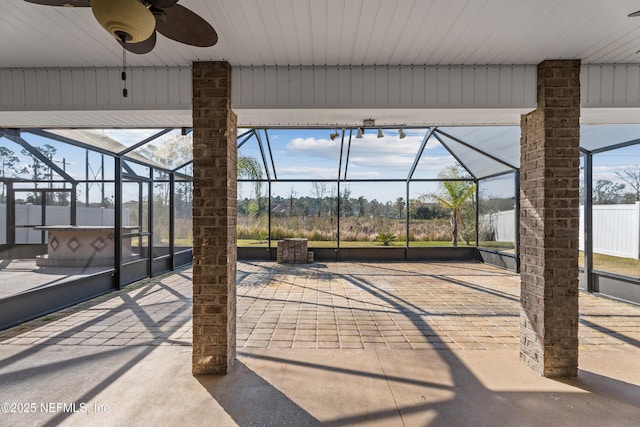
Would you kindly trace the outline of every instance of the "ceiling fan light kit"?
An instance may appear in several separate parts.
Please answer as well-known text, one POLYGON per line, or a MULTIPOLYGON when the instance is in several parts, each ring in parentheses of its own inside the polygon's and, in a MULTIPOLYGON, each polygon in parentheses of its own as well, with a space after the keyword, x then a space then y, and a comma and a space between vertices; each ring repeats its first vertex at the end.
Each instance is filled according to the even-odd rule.
POLYGON ((152 12, 141 3, 136 0, 91 0, 91 9, 98 23, 117 40, 128 43, 138 43, 148 39, 152 35, 155 30, 156 22, 152 12))
POLYGON ((216 44, 218 40, 217 34, 213 27, 204 19, 189 9, 177 4, 179 0, 23 0, 29 3, 48 6, 69 7, 91 7, 95 18, 103 28, 113 36, 124 49, 136 54, 145 54, 151 51, 156 45, 156 31, 168 38, 178 42, 197 47, 208 47, 216 44))
POLYGON ((189 45, 199 47, 207 47, 215 45, 219 39, 213 27, 204 19, 189 9, 177 4, 179 0, 23 0, 29 3, 49 6, 68 7, 90 7, 95 18, 102 27, 117 40, 123 49, 122 79, 124 83, 123 97, 128 97, 126 83, 127 73, 126 51, 138 54, 145 54, 151 51, 156 45, 156 31, 173 40, 189 45))

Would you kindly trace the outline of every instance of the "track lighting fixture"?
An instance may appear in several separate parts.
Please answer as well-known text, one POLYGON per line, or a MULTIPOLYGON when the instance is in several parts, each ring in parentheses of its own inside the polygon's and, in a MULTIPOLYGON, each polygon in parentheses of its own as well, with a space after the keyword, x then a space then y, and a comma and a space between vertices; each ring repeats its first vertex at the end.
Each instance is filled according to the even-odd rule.
POLYGON ((360 126, 357 130, 356 138, 358 139, 362 139, 363 137, 364 129, 361 127, 360 126))
POLYGON ((383 138, 384 136, 384 135, 381 128, 378 128, 377 138, 383 138))
POLYGON ((399 138, 402 139, 406 137, 406 135, 404 131, 403 132, 403 127, 400 127, 399 132, 399 138))
POLYGON ((330 136, 330 138, 333 142, 339 135, 339 133, 336 129, 335 133, 331 133, 330 136))

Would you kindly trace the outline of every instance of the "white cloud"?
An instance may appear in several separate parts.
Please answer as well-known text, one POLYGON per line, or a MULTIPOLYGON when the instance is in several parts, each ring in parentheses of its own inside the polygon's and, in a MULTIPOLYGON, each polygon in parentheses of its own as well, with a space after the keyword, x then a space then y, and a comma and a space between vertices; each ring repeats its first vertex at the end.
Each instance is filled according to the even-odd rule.
POLYGON ((295 175, 301 178, 306 179, 336 179, 338 171, 337 168, 310 167, 300 166, 288 166, 286 167, 281 167, 276 169, 276 172, 280 175, 285 176, 295 175))
POLYGON ((307 157, 312 157, 333 160, 339 158, 340 152, 340 141, 337 139, 333 141, 329 139, 318 139, 310 137, 312 138, 295 138, 286 145, 286 148, 290 155, 294 156, 298 154, 303 154, 307 157))

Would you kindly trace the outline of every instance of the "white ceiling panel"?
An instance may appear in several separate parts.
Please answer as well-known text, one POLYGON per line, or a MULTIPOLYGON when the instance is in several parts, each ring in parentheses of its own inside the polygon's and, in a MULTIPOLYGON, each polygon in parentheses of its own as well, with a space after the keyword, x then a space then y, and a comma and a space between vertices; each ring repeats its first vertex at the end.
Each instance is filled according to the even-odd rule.
MULTIPOLYGON (((584 64, 627 64, 614 70, 594 68, 584 76, 585 86, 591 81, 603 82, 584 93, 582 123, 640 123, 640 109, 634 107, 639 93, 629 82, 638 81, 636 67, 640 66, 640 18, 627 18, 628 14, 640 9, 637 0, 323 0, 180 0, 180 4, 194 11, 213 25, 220 36, 217 45, 207 48, 191 47, 160 36, 153 51, 144 55, 127 54, 127 63, 134 67, 189 67, 194 60, 225 60, 235 67, 267 66, 316 67, 493 65, 537 64, 546 59, 581 59, 584 64), (616 101, 613 110, 602 92, 611 93, 616 101)), ((119 67, 122 63, 122 48, 96 22, 89 8, 67 8, 36 5, 19 0, 2 0, 0 19, 0 69, 119 67)), ((417 109, 398 109, 391 98, 383 109, 329 110, 315 106, 301 110, 247 108, 239 112, 240 122, 253 125, 294 125, 350 123, 371 115, 390 124, 516 124, 521 110, 425 109, 424 95, 405 86, 396 90, 397 97, 414 97, 417 109)), ((77 111, 73 120, 63 111, 3 111, 0 121, 15 126, 71 125, 82 126, 129 126, 142 123, 151 127, 163 119, 172 125, 186 126, 190 123, 189 111, 178 111, 174 108, 163 114, 140 111, 130 114, 113 111, 77 111)), ((378 95, 362 88, 344 86, 326 95, 328 99, 360 95, 364 100, 378 95)), ((304 86, 298 92, 305 101, 313 88, 323 86, 306 72, 301 79, 287 84, 304 86)), ((433 90, 456 89, 452 79, 432 86, 433 90)), ((366 81, 376 86, 393 84, 395 80, 366 81)), ((461 100, 478 94, 463 91, 459 86, 461 100)), ((29 83, 26 79, 23 85, 30 91, 29 83)), ((0 106, 9 102, 0 98, 0 106)), ((132 73, 131 86, 136 83, 132 73)))
MULTIPOLYGON (((180 4, 201 15, 216 28, 219 35, 218 45, 208 48, 190 47, 159 36, 156 48, 146 55, 128 54, 128 62, 135 66, 186 66, 195 60, 228 60, 233 66, 364 65, 423 65, 536 64, 545 59, 582 59, 584 63, 640 63, 640 56, 635 53, 640 47, 640 18, 627 18, 628 14, 640 8, 640 4, 630 0, 607 1, 597 0, 488 0, 482 1, 450 0, 181 0, 180 4)), ((122 62, 122 49, 96 22, 89 8, 67 8, 36 5, 19 0, 3 0, 0 18, 0 37, 1 67, 84 67, 117 66, 122 62)))

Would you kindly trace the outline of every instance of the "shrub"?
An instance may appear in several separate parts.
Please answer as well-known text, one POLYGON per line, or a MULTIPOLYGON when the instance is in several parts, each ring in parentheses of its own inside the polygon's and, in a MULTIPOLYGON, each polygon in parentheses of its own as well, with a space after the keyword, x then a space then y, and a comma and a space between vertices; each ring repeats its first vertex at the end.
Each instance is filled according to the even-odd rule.
POLYGON ((378 233, 376 240, 382 242, 384 246, 389 246, 391 242, 396 240, 397 238, 396 234, 390 233, 378 233))

